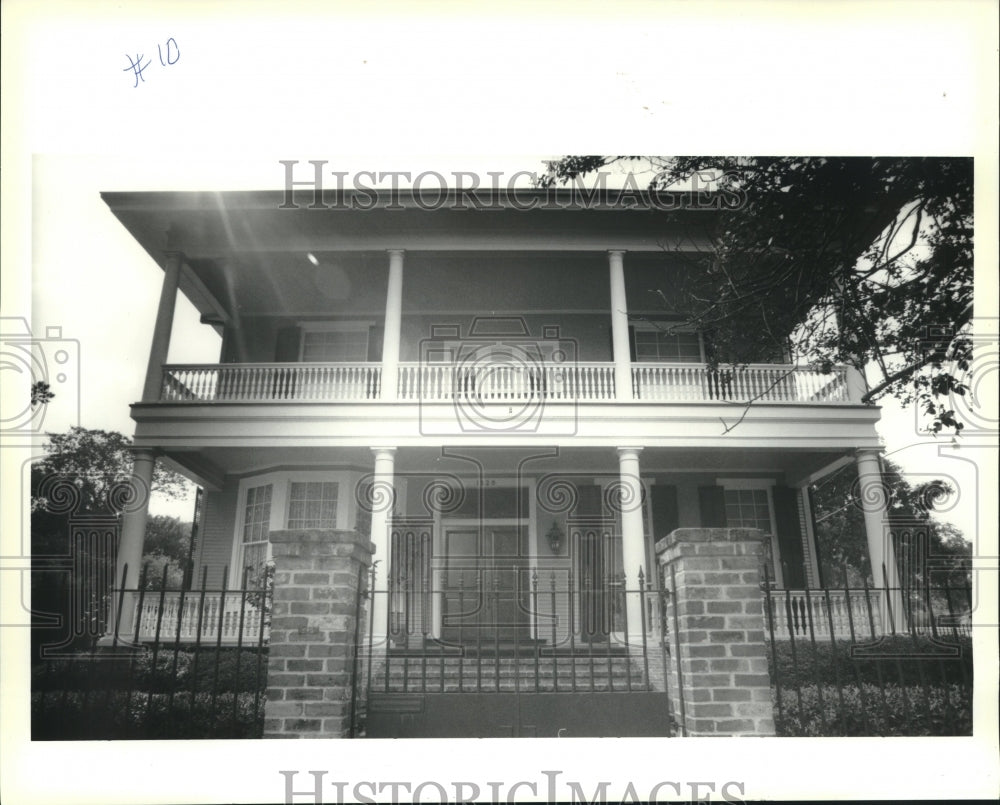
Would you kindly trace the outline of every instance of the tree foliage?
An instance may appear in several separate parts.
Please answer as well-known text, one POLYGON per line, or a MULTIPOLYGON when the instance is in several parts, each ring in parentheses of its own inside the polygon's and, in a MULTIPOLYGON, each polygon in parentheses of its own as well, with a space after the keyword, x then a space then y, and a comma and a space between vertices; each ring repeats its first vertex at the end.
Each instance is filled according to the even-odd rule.
MULTIPOLYGON (((884 459, 882 481, 887 494, 887 514, 894 536, 894 546, 903 586, 919 587, 923 585, 963 587, 970 581, 971 545, 956 528, 933 517, 934 509, 954 493, 949 485, 937 479, 911 486, 899 466, 884 459)), ((859 586, 866 577, 869 585, 882 586, 881 569, 873 575, 869 560, 863 510, 857 474, 852 464, 843 469, 825 478, 811 489, 818 558, 823 584, 828 587, 859 586)))
POLYGON ((654 172, 646 184, 651 198, 670 189, 696 187, 737 203, 721 205, 718 215, 695 216, 700 236, 709 243, 698 270, 670 279, 670 288, 657 289, 665 303, 681 297, 690 322, 711 334, 711 361, 751 362, 779 350, 791 352, 793 359, 825 367, 846 363, 875 371, 865 402, 891 395, 907 405, 916 403, 930 419, 930 430, 962 430, 951 403, 952 395, 965 395, 969 382, 973 281, 973 164, 968 158, 637 157, 619 156, 571 156, 550 163, 539 183, 544 187, 577 182, 617 164, 654 172))
MULTIPOLYGON (((130 439, 117 432, 74 427, 64 434, 48 434, 45 456, 31 466, 32 619, 34 648, 44 645, 87 645, 101 630, 107 614, 107 590, 101 580, 113 565, 113 545, 73 539, 74 528, 96 516, 113 529, 120 522, 124 505, 132 499, 129 486, 133 468, 130 439), (53 615, 59 619, 59 626, 49 625, 53 615)), ((158 530, 158 518, 151 518, 156 556, 172 562, 175 555, 183 555, 184 536, 171 526, 158 530)), ((152 491, 174 498, 182 496, 191 484, 182 476, 157 464, 154 469, 152 491)))
POLYGON ((188 562, 192 531, 192 522, 182 522, 180 518, 163 515, 150 515, 147 522, 142 563, 146 570, 147 589, 160 589, 166 577, 166 589, 178 589, 184 584, 188 562))
MULTIPOLYGON (((39 481, 37 487, 33 485, 32 509, 46 506, 46 493, 54 482, 71 483, 77 490, 79 498, 76 508, 81 513, 113 513, 116 508, 113 495, 132 478, 133 464, 131 439, 118 432, 91 429, 75 426, 65 433, 57 434, 49 433, 45 457, 33 465, 33 474, 39 481)), ((179 474, 156 463, 152 483, 157 492, 171 498, 183 497, 191 483, 179 474)))

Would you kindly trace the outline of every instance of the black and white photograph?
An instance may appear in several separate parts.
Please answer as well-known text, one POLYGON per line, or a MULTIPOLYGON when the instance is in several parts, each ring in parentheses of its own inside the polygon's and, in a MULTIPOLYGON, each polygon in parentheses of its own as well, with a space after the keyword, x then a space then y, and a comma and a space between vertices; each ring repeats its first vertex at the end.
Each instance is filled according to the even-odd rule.
POLYGON ((4 3, 4 87, 0 622, 4 802, 244 802, 749 801, 761 799, 991 798, 997 794, 997 476, 998 406, 996 8, 984 3, 843 5, 627 3, 617 10, 549 3, 528 11, 386 4, 131 5, 4 3))

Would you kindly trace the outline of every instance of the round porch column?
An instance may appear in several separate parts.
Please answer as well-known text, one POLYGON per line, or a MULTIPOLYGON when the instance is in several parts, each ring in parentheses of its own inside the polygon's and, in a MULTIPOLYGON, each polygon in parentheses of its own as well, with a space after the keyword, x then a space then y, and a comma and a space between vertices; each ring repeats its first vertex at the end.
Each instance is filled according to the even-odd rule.
POLYGON ((623 260, 624 251, 620 250, 609 251, 610 295, 612 338, 616 399, 621 400, 631 400, 633 396, 632 391, 632 377, 628 319, 623 260))
POLYGON ((863 372, 849 363, 846 367, 846 386, 847 400, 853 403, 861 404, 863 398, 868 392, 868 387, 866 378, 863 372))
POLYGON ((167 252, 164 275, 145 379, 142 400, 146 402, 158 400, 161 392, 163 367, 167 360, 183 256, 180 252, 167 252))
POLYGON ((887 496, 884 491, 881 467, 876 449, 857 451, 856 460, 859 479, 859 497, 863 510, 867 541, 874 584, 875 588, 888 588, 887 595, 880 596, 880 612, 883 629, 889 633, 889 608, 887 604, 890 600, 893 618, 897 631, 902 627, 902 604, 899 575, 886 512, 887 496))
MULTIPOLYGON (((134 466, 131 482, 135 491, 134 502, 122 513, 121 532, 116 557, 114 584, 116 591, 122 583, 123 572, 127 564, 127 575, 124 586, 125 590, 137 590, 140 577, 150 493, 155 462, 155 452, 147 449, 135 449, 133 453, 134 466)), ((134 617, 135 595, 128 591, 123 599, 121 618, 117 625, 118 639, 130 639, 134 632, 134 617)), ((111 632, 114 633, 117 614, 118 598, 116 593, 111 609, 111 632)))
POLYGON ((389 257, 389 269, 383 343, 381 379, 381 399, 394 400, 398 397, 398 370, 400 347, 404 250, 393 249, 388 251, 389 257))
POLYGON ((394 477, 394 459, 396 448, 372 448, 375 460, 373 487, 371 498, 372 509, 370 541, 375 545, 373 560, 377 562, 373 592, 373 635, 383 638, 387 633, 388 593, 388 582, 390 570, 390 531, 392 514, 395 502, 394 477))
POLYGON ((642 511, 643 489, 640 478, 639 453, 643 447, 618 447, 619 460, 623 566, 626 590, 631 591, 626 594, 626 608, 628 620, 629 643, 641 640, 642 618, 641 598, 639 594, 639 572, 641 568, 644 579, 648 578, 650 572, 646 557, 642 511))

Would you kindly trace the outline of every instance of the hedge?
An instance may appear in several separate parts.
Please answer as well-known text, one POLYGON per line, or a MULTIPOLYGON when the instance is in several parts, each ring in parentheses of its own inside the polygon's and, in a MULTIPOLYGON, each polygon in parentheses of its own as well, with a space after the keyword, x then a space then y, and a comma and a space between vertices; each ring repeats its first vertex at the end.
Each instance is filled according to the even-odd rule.
POLYGON ((263 731, 265 693, 258 694, 256 710, 253 694, 220 693, 213 698, 212 693, 176 694, 171 702, 168 694, 105 690, 92 692, 70 691, 32 694, 32 740, 84 740, 236 738, 260 738, 263 731), (233 710, 234 695, 236 699, 235 717, 233 710))
MULTIPOLYGON (((775 700, 775 725, 777 735, 787 737, 830 736, 951 736, 972 734, 972 712, 971 689, 957 684, 929 686, 876 685, 867 683, 860 686, 855 684, 843 685, 839 692, 835 685, 807 685, 797 689, 782 691, 780 711, 775 700)), ((776 698, 776 690, 772 687, 772 696, 776 698)))
POLYGON ((187 648, 177 651, 160 648, 154 663, 152 650, 148 648, 131 655, 115 655, 101 652, 81 654, 74 658, 45 660, 32 668, 32 739, 41 740, 222 738, 246 738, 261 737, 267 676, 267 652, 248 649, 203 647, 197 651, 187 648))
POLYGON ((830 641, 776 641, 767 648, 777 735, 786 736, 925 736, 972 735, 972 642, 968 636, 948 637, 948 643, 924 637, 894 636, 875 644, 855 643, 840 641, 833 645, 830 641))

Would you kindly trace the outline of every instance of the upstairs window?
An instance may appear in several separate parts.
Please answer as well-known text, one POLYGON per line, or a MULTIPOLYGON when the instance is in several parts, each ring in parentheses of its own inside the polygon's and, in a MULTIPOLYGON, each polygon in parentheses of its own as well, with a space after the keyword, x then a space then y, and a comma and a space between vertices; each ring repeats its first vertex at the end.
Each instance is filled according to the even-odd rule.
POLYGON ((634 336, 635 360, 639 362, 663 362, 700 363, 704 361, 699 333, 694 331, 676 331, 635 328, 634 336))
POLYGON ((305 330, 302 337, 301 358, 302 362, 359 362, 368 360, 368 325, 362 328, 340 329, 313 329, 305 330))

